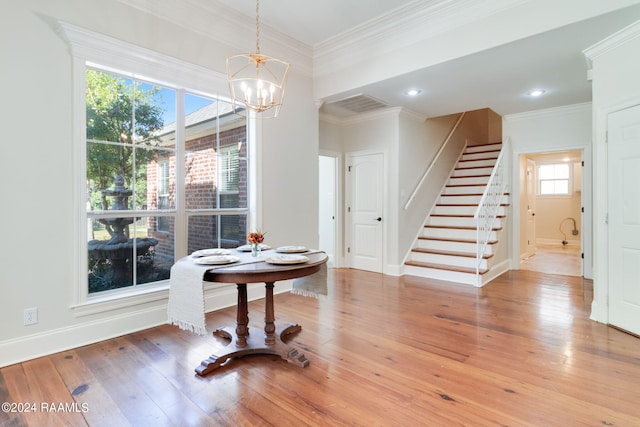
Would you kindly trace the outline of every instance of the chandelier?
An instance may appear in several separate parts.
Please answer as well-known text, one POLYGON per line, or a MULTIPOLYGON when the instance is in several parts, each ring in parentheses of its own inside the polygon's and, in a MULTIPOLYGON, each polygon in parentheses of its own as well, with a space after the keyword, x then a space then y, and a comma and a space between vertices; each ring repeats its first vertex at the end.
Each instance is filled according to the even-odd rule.
POLYGON ((288 73, 290 67, 289 63, 264 55, 260 53, 260 45, 259 0, 256 0, 256 53, 232 55, 227 58, 227 77, 234 109, 236 113, 243 114, 250 110, 260 114, 256 117, 265 118, 277 117, 278 113, 283 101, 288 73))

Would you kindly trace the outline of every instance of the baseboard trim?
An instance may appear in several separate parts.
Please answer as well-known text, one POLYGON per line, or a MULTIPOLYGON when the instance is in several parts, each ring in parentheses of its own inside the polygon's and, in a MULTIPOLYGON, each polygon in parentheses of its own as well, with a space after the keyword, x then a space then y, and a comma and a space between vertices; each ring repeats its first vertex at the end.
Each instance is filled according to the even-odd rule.
MULTIPOLYGON (((148 303, 141 307, 127 312, 75 325, 42 332, 0 342, 0 368, 75 348, 96 343, 105 340, 161 325, 167 324, 167 298, 148 303)), ((205 298, 206 311, 209 312, 232 306, 237 304, 237 296, 236 287, 232 285, 209 290, 205 298)), ((247 288, 248 298, 251 301, 264 298, 264 284, 249 284, 247 288)), ((292 286, 292 280, 276 282, 274 293, 278 294, 290 291, 292 286)))

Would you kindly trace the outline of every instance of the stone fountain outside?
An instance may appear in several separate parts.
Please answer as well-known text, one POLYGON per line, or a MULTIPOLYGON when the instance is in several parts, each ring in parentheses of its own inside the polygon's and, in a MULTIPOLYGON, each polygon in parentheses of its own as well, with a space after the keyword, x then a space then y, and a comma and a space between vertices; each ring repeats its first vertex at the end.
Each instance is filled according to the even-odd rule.
MULTIPOLYGON (((92 240, 88 242, 88 252, 90 258, 110 261, 113 267, 111 281, 119 287, 126 286, 132 279, 131 275, 134 252, 132 248, 136 247, 135 256, 146 255, 150 248, 158 244, 158 240, 153 238, 138 238, 134 239, 129 237, 129 226, 134 222, 136 218, 102 218, 97 221, 103 224, 111 237, 109 240, 92 240)), ((113 202, 111 210, 128 210, 128 199, 134 191, 125 188, 124 178, 119 174, 115 179, 113 190, 102 190, 103 197, 113 197, 113 202)))

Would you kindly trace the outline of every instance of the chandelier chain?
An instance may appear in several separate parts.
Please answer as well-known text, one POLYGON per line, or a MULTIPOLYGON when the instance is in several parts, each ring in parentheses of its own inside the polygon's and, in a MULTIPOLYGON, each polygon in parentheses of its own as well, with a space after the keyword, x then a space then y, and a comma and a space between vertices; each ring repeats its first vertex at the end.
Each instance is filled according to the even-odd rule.
POLYGON ((260 45, 259 40, 260 36, 259 17, 259 0, 256 0, 256 53, 260 54, 260 45))

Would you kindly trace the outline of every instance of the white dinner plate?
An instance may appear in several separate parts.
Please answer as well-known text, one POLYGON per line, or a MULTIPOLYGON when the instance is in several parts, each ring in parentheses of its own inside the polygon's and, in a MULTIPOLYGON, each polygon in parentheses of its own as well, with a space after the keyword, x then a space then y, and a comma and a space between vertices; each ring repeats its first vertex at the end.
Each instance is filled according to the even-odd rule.
POLYGON ((276 252, 285 253, 298 253, 307 252, 308 250, 306 247, 302 246, 281 246, 276 249, 276 252))
POLYGON ((308 262, 309 258, 299 255, 272 255, 265 259, 266 263, 277 264, 298 264, 308 262))
MULTIPOLYGON (((243 252, 248 252, 252 251, 252 245, 246 244, 248 245, 239 246, 241 247, 236 248, 236 250, 243 252)), ((259 245, 261 250, 267 250, 271 249, 271 247, 265 244, 261 244, 259 245)))
POLYGON ((196 258, 192 261, 197 264, 208 265, 212 265, 227 264, 236 262, 240 261, 240 258, 236 256, 226 255, 219 255, 215 256, 211 256, 196 258))
POLYGON ((228 255, 232 252, 227 249, 217 248, 213 248, 211 249, 204 249, 196 251, 191 254, 194 257, 202 257, 218 255, 228 255))

